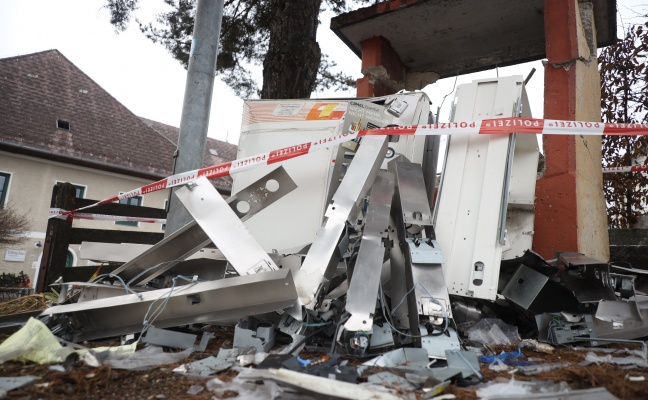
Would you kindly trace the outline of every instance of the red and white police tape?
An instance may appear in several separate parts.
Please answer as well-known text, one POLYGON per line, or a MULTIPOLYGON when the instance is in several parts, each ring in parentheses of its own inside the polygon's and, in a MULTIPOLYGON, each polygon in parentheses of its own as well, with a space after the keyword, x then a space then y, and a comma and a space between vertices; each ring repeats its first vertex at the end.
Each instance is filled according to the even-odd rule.
POLYGON ((49 218, 54 218, 68 219, 72 218, 77 219, 94 220, 117 221, 142 222, 145 223, 158 223, 165 224, 167 219, 146 218, 138 217, 117 216, 103 214, 83 213, 79 213, 69 214, 68 211, 58 208, 51 208, 49 211, 49 218))
POLYGON ((648 135, 648 124, 634 124, 570 121, 513 117, 469 122, 455 122, 413 126, 400 126, 359 131, 359 132, 344 133, 315 141, 299 144, 241 159, 174 175, 164 179, 75 210, 63 211, 59 216, 77 215, 78 211, 124 199, 142 195, 184 184, 203 176, 211 179, 227 176, 263 165, 270 165, 307 154, 361 137, 375 135, 414 135, 418 136, 437 135, 505 134, 516 133, 520 134, 583 135, 614 135, 637 136, 648 135))
POLYGON ((603 168, 603 173, 616 173, 639 172, 648 172, 648 165, 636 165, 632 166, 610 167, 603 168))

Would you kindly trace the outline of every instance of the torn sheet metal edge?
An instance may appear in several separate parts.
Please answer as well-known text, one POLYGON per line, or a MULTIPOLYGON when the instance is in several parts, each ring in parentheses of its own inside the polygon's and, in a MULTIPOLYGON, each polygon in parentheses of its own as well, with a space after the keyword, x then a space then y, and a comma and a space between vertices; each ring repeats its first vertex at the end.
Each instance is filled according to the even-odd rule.
POLYGON ((376 178, 371 192, 362 239, 346 300, 346 309, 351 315, 344 326, 347 331, 370 331, 373 325, 373 314, 375 313, 382 266, 385 254, 385 248, 383 240, 389 227, 389 218, 394 187, 394 179, 393 174, 381 170, 376 178))
MULTIPOLYGON (((18 389, 22 387, 30 384, 40 379, 40 377, 36 376, 21 376, 17 377, 0 377, 0 393, 6 392, 12 391, 10 390, 18 389)), ((3 399, 6 395, 6 393, 5 396, 2 396, 3 399)))
MULTIPOLYGON (((119 262, 124 263, 129 262, 154 246, 154 245, 123 243, 89 242, 83 241, 80 247, 80 259, 94 260, 106 262, 119 262)), ((200 258, 216 260, 224 260, 222 253, 217 248, 202 248, 185 259, 190 260, 196 258, 200 258)))
POLYGON ((383 371, 376 373, 372 374, 367 377, 367 382, 370 384, 386 387, 400 391, 412 391, 417 389, 421 385, 416 385, 412 383, 405 378, 388 371, 383 371))
POLYGON ((256 324, 251 321, 251 319, 243 319, 236 324, 233 340, 233 348, 245 349, 251 347, 255 349, 257 353, 265 352, 266 354, 275 345, 276 335, 274 327, 270 325, 260 323, 256 324))
MULTIPOLYGON (((173 267, 178 262, 189 257, 212 242, 196 222, 192 221, 164 239, 136 258, 116 269, 113 273, 128 281, 142 274, 138 279, 134 280, 132 284, 138 284, 142 285, 173 267), (150 267, 160 264, 158 268, 147 271, 150 267)), ((280 166, 240 191, 235 195, 227 199, 227 202, 233 210, 240 201, 247 201, 250 206, 249 211, 240 217, 243 222, 249 219, 289 193, 296 189, 296 185, 284 168, 280 166), (267 183, 273 180, 279 182, 279 188, 275 191, 268 190, 267 183)), ((235 213, 240 214, 238 210, 234 210, 235 213)))
POLYGON ((333 201, 328 207, 324 218, 324 222, 318 231, 301 268, 295 275, 296 284, 301 303, 308 309, 315 309, 318 305, 316 300, 321 292, 325 289, 338 263, 335 256, 339 240, 345 228, 347 219, 356 207, 357 202, 362 200, 373 183, 387 150, 387 137, 369 137, 364 138, 341 183, 333 197, 333 201))
POLYGON ((151 303, 168 298, 167 304, 154 322, 157 327, 164 328, 193 323, 210 323, 221 320, 239 318, 271 312, 291 306, 298 299, 291 271, 286 269, 264 273, 234 277, 216 281, 200 282, 169 289, 163 289, 142 293, 142 299, 133 294, 113 297, 106 299, 52 307, 42 312, 41 317, 56 316, 66 317, 74 331, 71 338, 75 341, 122 335, 141 331, 143 320, 151 303))
POLYGON ((181 349, 187 349, 192 348, 198 351, 204 351, 209 340, 214 337, 214 333, 204 332, 199 345, 196 345, 197 335, 157 328, 151 325, 147 330, 145 335, 141 338, 143 343, 146 343, 159 346, 181 349))
POLYGON ((325 396, 326 398, 345 399, 353 400, 358 399, 387 400, 397 400, 402 398, 398 395, 385 391, 381 391, 368 387, 341 381, 334 381, 330 379, 284 369, 249 369, 239 374, 239 379, 248 380, 262 380, 266 379, 275 381, 295 388, 301 391, 325 396))
MULTIPOLYGON (((604 388, 590 388, 592 389, 571 390, 563 392, 541 393, 524 393, 523 398, 531 400, 620 400, 604 388)), ((488 396, 488 400, 510 400, 512 395, 503 394, 501 395, 488 396)))
POLYGON ((472 375, 481 375, 479 362, 476 352, 451 349, 446 350, 443 358, 447 360, 447 368, 428 368, 429 360, 424 349, 410 348, 402 348, 384 354, 362 364, 362 366, 368 367, 375 366, 390 368, 411 372, 415 374, 432 377, 443 382, 459 374, 466 378, 472 375))
POLYGON ((538 339, 544 341, 554 344, 567 344, 582 341, 587 341, 599 339, 619 339, 623 340, 640 338, 648 336, 648 310, 640 310, 644 320, 630 319, 618 322, 603 321, 589 314, 585 314, 583 320, 575 323, 565 322, 559 325, 552 324, 551 321, 558 316, 553 314, 548 313, 536 315, 536 323, 538 327, 539 334, 538 339))
POLYGON ((86 260, 94 260, 114 262, 127 262, 139 256, 153 246, 146 244, 124 243, 113 243, 91 242, 83 241, 79 249, 79 258, 86 260))
POLYGON ((636 320, 643 321, 643 316, 639 309, 636 301, 627 301, 620 300, 616 301, 602 301, 598 303, 597 309, 595 315, 596 319, 613 323, 619 323, 623 325, 625 320, 636 320))
POLYGON ((199 178, 191 185, 179 188, 176 192, 177 197, 211 240, 223 253, 234 269, 241 275, 253 274, 261 272, 266 272, 279 269, 272 259, 264 250, 238 217, 228 205, 223 197, 213 186, 205 176, 199 178))
POLYGON ((612 301, 616 301, 617 297, 614 291, 610 284, 609 264, 585 264, 581 266, 584 270, 582 276, 570 276, 569 270, 560 272, 561 280, 568 289, 572 291, 580 303, 593 303, 605 300, 612 301))
POLYGON ((461 348, 460 341, 457 333, 454 329, 449 327, 447 331, 448 333, 448 337, 444 334, 436 336, 425 336, 421 338, 421 345, 427 352, 429 357, 439 359, 445 359, 447 350, 460 350, 461 348))

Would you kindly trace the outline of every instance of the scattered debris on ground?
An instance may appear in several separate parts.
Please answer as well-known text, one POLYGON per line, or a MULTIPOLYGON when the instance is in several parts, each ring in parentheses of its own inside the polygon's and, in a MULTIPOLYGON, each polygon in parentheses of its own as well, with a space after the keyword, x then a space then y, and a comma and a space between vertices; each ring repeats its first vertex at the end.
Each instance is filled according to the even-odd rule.
MULTIPOLYGON (((429 100, 423 93, 405 93, 376 99, 345 101, 246 102, 249 124, 238 147, 240 160, 281 158, 292 151, 307 155, 278 167, 250 168, 234 177, 234 195, 225 200, 204 176, 190 180, 175 193, 194 220, 151 247, 86 243, 84 252, 95 262, 118 262, 126 253, 134 256, 108 274, 88 269, 86 281, 56 282, 60 294, 51 306, 42 294, 4 304, 10 315, 3 326, 15 332, 0 344, 0 370, 6 378, 34 376, 30 381, 7 380, 7 396, 18 398, 228 398, 251 399, 294 398, 386 399, 473 398, 642 398, 646 392, 648 317, 647 297, 638 284, 647 272, 561 251, 550 261, 530 251, 534 214, 525 196, 533 194, 538 158, 536 136, 451 140, 436 201, 434 197, 436 165, 423 157, 436 144, 419 138, 392 140, 386 136, 368 136, 331 147, 325 135, 338 131, 337 141, 369 126, 428 124, 429 100), (304 137, 290 137, 296 126, 312 135, 306 145, 296 144, 304 137), (466 174, 464 167, 477 163, 491 175, 466 174), (280 152, 267 152, 277 145, 289 145, 280 152)), ((475 85, 463 87, 461 95, 475 100, 456 103, 455 116, 469 120, 479 113, 474 104, 514 111, 525 99, 520 77, 494 79, 507 95, 480 92, 475 85)))

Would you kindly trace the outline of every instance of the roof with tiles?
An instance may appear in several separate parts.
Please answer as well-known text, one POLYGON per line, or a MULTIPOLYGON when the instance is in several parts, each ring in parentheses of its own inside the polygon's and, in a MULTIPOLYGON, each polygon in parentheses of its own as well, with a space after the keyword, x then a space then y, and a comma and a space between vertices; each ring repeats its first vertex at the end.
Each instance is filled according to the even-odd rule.
MULTIPOLYGON (((0 59, 0 149, 155 180, 171 175, 178 133, 177 128, 141 118, 135 115, 73 64, 56 49, 22 56, 0 59)), ((236 158, 236 146, 210 139, 210 146, 216 147, 218 152, 217 162, 210 153, 204 161, 210 165, 236 158)), ((224 180, 213 183, 227 189, 231 188, 231 181, 224 180)))
MULTIPOLYGON (((203 166, 211 166, 227 162, 236 159, 237 153, 237 146, 232 144, 208 137, 207 139, 203 161, 203 166)), ((145 123, 173 143, 177 143, 179 136, 179 128, 141 117, 140 118, 145 123)), ((214 184, 231 190, 232 184, 232 180, 230 176, 218 178, 211 180, 214 184)))

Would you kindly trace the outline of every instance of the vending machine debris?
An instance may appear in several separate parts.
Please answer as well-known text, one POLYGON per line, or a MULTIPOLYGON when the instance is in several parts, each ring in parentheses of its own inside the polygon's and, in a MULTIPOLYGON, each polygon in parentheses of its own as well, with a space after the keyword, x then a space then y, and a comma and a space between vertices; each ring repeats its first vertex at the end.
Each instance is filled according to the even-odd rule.
MULTIPOLYGON (((471 135, 448 137, 439 186, 436 175, 439 137, 407 136, 369 136, 283 162, 281 166, 263 166, 233 175, 233 196, 225 200, 204 177, 186 184, 176 195, 195 220, 149 249, 122 247, 137 254, 109 275, 89 283, 65 282, 60 303, 44 311, 40 317, 55 335, 73 342, 139 333, 144 341, 170 346, 176 342, 191 346, 197 339, 165 328, 196 324, 235 324, 233 347, 268 352, 280 338, 289 339, 283 357, 267 364, 273 368, 289 368, 289 356, 296 356, 304 345, 318 346, 333 355, 351 357, 379 356, 383 365, 395 367, 401 363, 422 379, 481 376, 475 352, 468 350, 468 332, 487 316, 504 319, 552 344, 584 342, 627 341, 648 335, 648 306, 635 288, 635 272, 572 253, 562 253, 549 263, 530 251, 534 221, 534 194, 539 154, 536 135, 471 135), (445 359, 444 368, 429 368, 429 359, 445 359), (407 357, 420 357, 420 364, 407 362, 407 357)), ((246 100, 238 155, 240 159, 276 149, 325 140, 328 136, 370 128, 434 123, 427 96, 420 91, 369 99, 331 100, 246 100)), ((450 118, 456 122, 531 115, 522 77, 507 77, 473 82, 459 87, 450 118)), ((114 261, 115 251, 109 246, 87 244, 95 260, 114 261)), ((300 378, 271 369, 256 376, 294 384, 300 378)), ((337 372, 323 374, 354 383, 337 365, 337 372)), ((211 360, 217 365, 229 362, 225 356, 211 360)), ((322 372, 330 361, 321 361, 322 372)))

